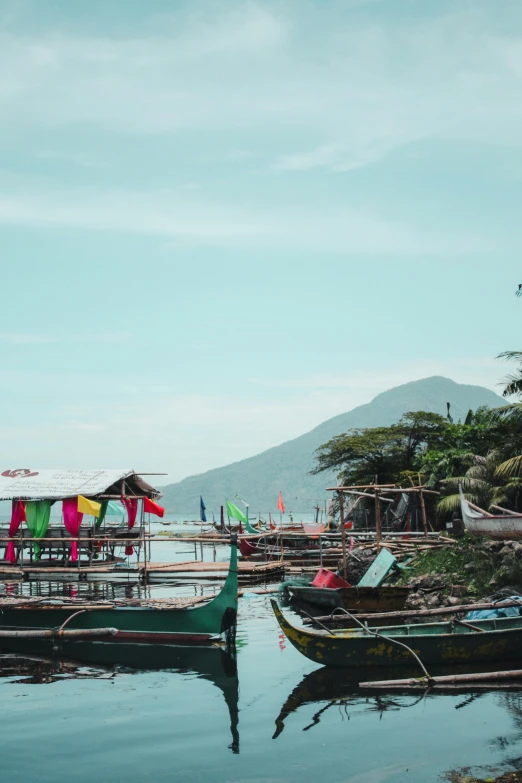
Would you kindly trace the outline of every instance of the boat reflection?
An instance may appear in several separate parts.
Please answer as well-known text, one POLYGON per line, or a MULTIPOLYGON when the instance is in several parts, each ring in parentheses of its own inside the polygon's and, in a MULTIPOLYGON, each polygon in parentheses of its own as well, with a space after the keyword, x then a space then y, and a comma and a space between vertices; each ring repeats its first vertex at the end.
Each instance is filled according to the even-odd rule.
POLYGON ((229 714, 231 742, 228 746, 233 753, 238 754, 240 749, 238 700, 239 690, 235 649, 214 646, 204 647, 194 647, 170 645, 155 645, 75 641, 61 642, 57 648, 50 650, 49 641, 31 642, 31 647, 11 644, 6 646, 3 639, 0 651, 0 677, 18 678, 13 682, 41 684, 52 683, 62 679, 109 678, 116 677, 123 669, 126 674, 158 670, 197 675, 210 682, 222 692, 229 714))
MULTIPOLYGON (((273 735, 274 740, 284 731, 286 718, 306 705, 317 704, 318 708, 311 720, 302 730, 308 731, 320 722, 323 714, 335 706, 339 709, 341 720, 347 720, 361 712, 378 712, 382 718, 385 712, 400 710, 415 706, 420 700, 450 693, 463 696, 455 705, 455 709, 463 709, 484 696, 491 690, 519 691, 522 695, 522 683, 488 684, 484 687, 471 684, 457 687, 449 685, 432 691, 428 690, 397 689, 387 690, 383 688, 379 690, 361 689, 358 682, 369 680, 387 680, 397 678, 419 677, 420 673, 418 668, 401 668, 372 669, 370 678, 367 670, 339 669, 321 667, 307 674, 288 696, 275 721, 276 729, 273 735)), ((433 675, 459 673, 458 667, 439 667, 429 673, 433 675)), ((485 670, 484 666, 466 667, 466 672, 485 670)))

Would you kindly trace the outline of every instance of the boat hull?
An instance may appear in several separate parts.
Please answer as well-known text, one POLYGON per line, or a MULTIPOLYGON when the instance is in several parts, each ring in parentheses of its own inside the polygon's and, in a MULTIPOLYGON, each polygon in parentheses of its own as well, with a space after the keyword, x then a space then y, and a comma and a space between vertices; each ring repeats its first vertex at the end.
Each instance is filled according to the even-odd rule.
POLYGON ((491 538, 503 540, 509 540, 522 539, 522 515, 513 515, 507 514, 502 516, 488 515, 484 513, 479 513, 470 507, 466 499, 461 486, 459 490, 461 505, 462 517, 467 530, 471 535, 484 536, 491 538))
POLYGON ((377 588, 365 587, 361 588, 355 587, 333 589, 296 586, 289 585, 288 590, 291 596, 299 601, 303 601, 319 607, 332 609, 341 607, 355 613, 362 612, 375 612, 398 611, 403 608, 409 592, 409 588, 395 587, 381 587, 377 588))
POLYGON ((57 629, 66 624, 68 630, 79 629, 118 628, 118 635, 109 637, 111 642, 134 641, 153 643, 200 644, 211 642, 213 638, 233 628, 236 622, 238 595, 237 566, 237 546, 234 541, 231 546, 230 567, 223 588, 213 599, 202 605, 184 608, 156 608, 149 606, 119 606, 95 609, 82 609, 81 605, 53 607, 28 605, 19 608, 0 605, 0 629, 7 630, 34 629, 57 629))
POLYGON ((522 657, 522 618, 508 618, 495 620, 475 621, 473 625, 484 627, 483 632, 471 630, 468 626, 454 633, 449 632, 451 623, 437 623, 413 626, 379 628, 380 637, 365 634, 360 630, 346 630, 333 633, 310 631, 294 627, 282 614, 276 602, 272 601, 274 612, 285 635, 294 647, 306 657, 319 664, 334 667, 360 667, 411 666, 414 658, 408 650, 394 643, 392 638, 409 646, 426 666, 459 664, 504 663, 508 661, 520 661, 522 657))

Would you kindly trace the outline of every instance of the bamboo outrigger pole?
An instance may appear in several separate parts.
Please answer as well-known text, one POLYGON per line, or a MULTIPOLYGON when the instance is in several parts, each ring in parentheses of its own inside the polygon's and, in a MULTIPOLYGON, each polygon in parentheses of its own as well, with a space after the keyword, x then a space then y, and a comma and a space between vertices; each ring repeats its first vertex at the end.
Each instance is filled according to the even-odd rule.
POLYGON ((338 494, 339 499, 340 511, 340 520, 341 528, 342 546, 343 568, 343 576, 345 581, 347 581, 347 568, 346 545, 346 533, 344 517, 344 494, 341 490, 338 494))

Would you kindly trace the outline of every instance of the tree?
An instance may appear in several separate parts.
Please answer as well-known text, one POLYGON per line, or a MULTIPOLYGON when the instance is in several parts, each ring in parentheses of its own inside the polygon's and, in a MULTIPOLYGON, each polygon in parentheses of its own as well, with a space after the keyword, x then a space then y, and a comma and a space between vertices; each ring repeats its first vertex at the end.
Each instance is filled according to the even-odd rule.
POLYGON ((445 479, 442 484, 445 490, 451 490, 451 494, 445 496, 438 502, 437 511, 442 516, 447 516, 452 512, 460 509, 460 497, 458 493, 459 484, 461 485, 467 500, 487 510, 493 505, 508 506, 516 510, 522 486, 522 480, 515 476, 502 476, 499 472, 499 468, 501 457, 498 450, 491 450, 485 456, 477 455, 472 456, 470 466, 464 474, 445 479))
POLYGON ((391 483, 397 481, 402 473, 414 470, 417 466, 419 454, 428 449, 435 449, 443 444, 445 431, 449 425, 448 421, 437 414, 422 411, 406 413, 394 426, 356 429, 335 437, 319 448, 316 453, 317 466, 312 472, 316 474, 333 468, 339 471, 338 475, 347 484, 360 484, 373 483, 377 475, 380 483, 391 483))

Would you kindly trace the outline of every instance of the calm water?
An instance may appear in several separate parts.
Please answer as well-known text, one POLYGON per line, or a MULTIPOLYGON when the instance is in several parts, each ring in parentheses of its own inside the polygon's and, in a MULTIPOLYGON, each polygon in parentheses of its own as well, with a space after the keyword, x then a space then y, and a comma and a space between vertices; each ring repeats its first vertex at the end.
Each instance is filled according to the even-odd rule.
POLYGON ((265 595, 241 598, 237 645, 237 674, 234 660, 216 648, 196 651, 179 648, 141 652, 137 647, 120 648, 125 665, 107 662, 102 644, 70 645, 54 657, 49 642, 31 656, 4 652, 0 659, 0 682, 2 709, 0 714, 1 780, 11 783, 112 782, 213 781, 220 783, 285 783, 289 782, 368 783, 444 780, 447 772, 468 767, 483 774, 522 767, 522 695, 515 691, 453 692, 423 697, 418 694, 362 694, 355 681, 369 678, 364 671, 354 681, 342 672, 330 672, 309 662, 283 641, 265 595))

